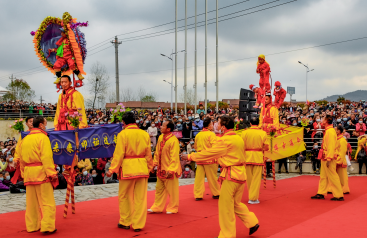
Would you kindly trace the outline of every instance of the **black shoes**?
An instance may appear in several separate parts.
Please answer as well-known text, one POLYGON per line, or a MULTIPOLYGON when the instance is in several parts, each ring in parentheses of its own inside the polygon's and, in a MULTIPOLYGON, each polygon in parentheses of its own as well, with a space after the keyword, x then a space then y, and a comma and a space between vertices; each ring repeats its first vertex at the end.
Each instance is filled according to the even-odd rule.
POLYGON ((142 230, 140 229, 134 229, 134 232, 140 232, 142 230))
POLYGON ((311 197, 311 199, 325 199, 324 195, 319 194, 315 194, 317 195, 311 197))
POLYGON ((195 201, 199 201, 203 200, 203 198, 195 198, 195 201))
POLYGON ((41 232, 48 235, 53 234, 58 230, 56 228, 55 230, 51 232, 49 231, 41 232))
POLYGON ((332 192, 327 192, 327 194, 332 194, 332 192))
POLYGON ((126 229, 126 230, 130 229, 130 226, 125 226, 121 224, 118 224, 118 228, 126 229))
POLYGON ((251 235, 256 232, 259 228, 259 224, 254 225, 256 226, 250 228, 249 233, 249 235, 251 235))
POLYGON ((219 195, 215 196, 212 196, 213 199, 219 199, 219 195))
POLYGON ((330 199, 332 200, 330 201, 344 201, 344 198, 342 197, 338 198, 334 197, 330 199))

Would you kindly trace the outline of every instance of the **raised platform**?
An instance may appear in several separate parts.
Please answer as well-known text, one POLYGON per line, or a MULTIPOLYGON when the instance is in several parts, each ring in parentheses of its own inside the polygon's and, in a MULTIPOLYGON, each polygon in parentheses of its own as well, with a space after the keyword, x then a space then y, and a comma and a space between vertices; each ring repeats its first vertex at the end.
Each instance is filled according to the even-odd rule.
MULTIPOLYGON (((272 182, 268 182, 267 190, 261 187, 260 204, 256 205, 247 205, 258 217, 261 229, 251 237, 366 237, 364 228, 367 209, 367 177, 354 176, 349 178, 351 194, 345 196, 345 202, 330 202, 331 194, 324 200, 311 200, 310 196, 316 194, 319 178, 318 176, 303 176, 277 181, 277 188, 273 189, 272 182)), ((196 202, 193 197, 193 185, 180 186, 180 204, 179 213, 174 215, 158 214, 148 214, 147 224, 142 232, 136 233, 131 230, 125 230, 117 228, 118 218, 118 198, 114 197, 77 203, 77 215, 69 214, 67 219, 62 218, 63 206, 58 206, 56 224, 58 232, 51 237, 120 237, 196 237, 200 238, 209 237, 217 237, 219 233, 218 212, 218 200, 213 200, 208 189, 203 201, 196 202)), ((0 214, 1 226, 1 235, 5 237, 36 237, 43 236, 39 233, 28 234, 25 230, 24 211, 0 214)), ((248 237, 248 230, 237 217, 237 237, 248 237)), ((148 191, 148 207, 152 205, 154 198, 154 191, 148 191)), ((243 197, 243 203, 248 200, 246 191, 243 197)))

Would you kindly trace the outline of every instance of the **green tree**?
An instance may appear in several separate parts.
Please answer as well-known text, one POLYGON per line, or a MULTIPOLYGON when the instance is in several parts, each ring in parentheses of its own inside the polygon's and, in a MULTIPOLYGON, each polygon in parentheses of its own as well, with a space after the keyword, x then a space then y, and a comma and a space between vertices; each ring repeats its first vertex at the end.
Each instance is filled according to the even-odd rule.
POLYGON ((339 96, 337 100, 337 101, 339 104, 345 101, 345 98, 341 96, 339 96))
POLYGON ((156 102, 156 99, 154 95, 148 95, 144 96, 141 100, 143 102, 156 102))
POLYGON ((229 107, 227 103, 220 101, 218 101, 218 105, 220 109, 224 109, 222 108, 227 109, 229 107))
POLYGON ((8 101, 22 100, 25 101, 32 101, 35 96, 35 91, 31 89, 29 85, 25 80, 21 79, 15 79, 10 82, 6 88, 10 91, 3 96, 3 100, 8 101))

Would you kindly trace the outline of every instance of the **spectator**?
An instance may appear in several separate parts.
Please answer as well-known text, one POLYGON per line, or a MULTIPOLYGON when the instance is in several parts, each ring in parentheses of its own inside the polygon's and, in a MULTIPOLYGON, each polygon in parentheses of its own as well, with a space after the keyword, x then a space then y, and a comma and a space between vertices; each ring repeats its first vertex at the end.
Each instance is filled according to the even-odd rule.
POLYGON ((92 175, 93 180, 93 184, 103 184, 103 180, 102 177, 98 176, 97 172, 94 168, 92 171, 91 177, 92 175))
POLYGON ((7 191, 9 191, 9 187, 4 184, 3 185, 4 177, 2 173, 0 173, 0 192, 7 191))
POLYGON ((199 104, 199 110, 198 108, 196 113, 198 114, 202 114, 200 113, 206 114, 205 110, 202 103, 199 104))
POLYGON ((191 178, 195 178, 195 173, 191 168, 189 164, 186 164, 184 168, 185 168, 185 169, 182 174, 181 179, 191 178))
POLYGON ((5 186, 10 187, 12 185, 10 173, 6 171, 4 174, 4 180, 2 182, 5 186))
POLYGON ((318 173, 319 173, 319 171, 321 164, 319 159, 318 158, 319 151, 319 147, 317 142, 314 142, 314 144, 311 150, 311 157, 312 167, 315 174, 318 173))
POLYGON ((1 157, 0 166, 0 173, 3 173, 6 169, 8 165, 8 161, 6 159, 2 158, 1 157))
POLYGON ((365 164, 366 168, 366 175, 367 173, 367 164, 366 147, 366 140, 367 142, 366 136, 364 136, 360 138, 358 142, 358 147, 355 156, 355 160, 357 160, 359 164, 359 174, 363 174, 362 173, 363 164, 365 164))
MULTIPOLYGON (((192 129, 195 130, 202 130, 203 126, 203 122, 198 115, 195 118, 195 122, 192 122, 192 129)), ((195 137, 197 133, 198 134, 200 132, 196 131, 194 132, 193 133, 193 137, 195 137)))
POLYGON ((85 167, 83 167, 82 172, 81 174, 77 175, 76 180, 76 182, 75 182, 77 186, 81 186, 92 185, 94 184, 93 179, 93 177, 89 173, 85 167))
POLYGON ((148 134, 149 134, 151 143, 152 143, 154 148, 156 147, 156 143, 157 139, 158 131, 156 127, 155 122, 152 122, 150 126, 147 130, 148 134))
POLYGON ((364 135, 366 131, 366 125, 367 124, 363 123, 363 119, 361 117, 358 122, 360 122, 356 124, 356 130, 359 134, 359 136, 364 135))
POLYGON ((296 170, 299 168, 300 171, 299 174, 302 174, 302 167, 303 163, 306 159, 306 157, 303 153, 307 152, 306 151, 302 151, 304 152, 300 152, 296 157, 297 157, 297 163, 295 167, 295 171, 296 170))
POLYGON ((111 183, 116 183, 120 182, 116 179, 118 178, 113 177, 116 175, 114 173, 114 176, 109 177, 106 175, 109 170, 109 169, 111 165, 112 158, 109 158, 106 164, 105 169, 104 183, 106 184, 111 183))

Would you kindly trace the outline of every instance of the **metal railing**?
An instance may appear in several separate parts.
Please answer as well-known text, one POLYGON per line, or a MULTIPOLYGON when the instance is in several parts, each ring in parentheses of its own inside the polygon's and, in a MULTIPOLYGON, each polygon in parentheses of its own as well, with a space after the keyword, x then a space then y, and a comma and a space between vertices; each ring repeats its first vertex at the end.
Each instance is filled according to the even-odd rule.
POLYGON ((0 119, 12 119, 25 118, 31 116, 43 115, 45 117, 54 117, 56 112, 56 110, 44 109, 42 115, 39 111, 41 110, 35 109, 31 110, 27 109, 4 109, 0 110, 0 119))

